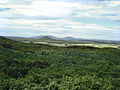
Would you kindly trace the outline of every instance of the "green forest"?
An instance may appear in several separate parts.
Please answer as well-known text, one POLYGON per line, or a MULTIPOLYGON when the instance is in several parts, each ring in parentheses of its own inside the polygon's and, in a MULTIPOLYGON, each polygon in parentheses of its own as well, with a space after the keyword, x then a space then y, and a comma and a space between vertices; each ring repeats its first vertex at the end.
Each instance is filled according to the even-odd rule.
POLYGON ((0 90, 120 90, 120 49, 112 48, 98 48, 87 46, 76 46, 60 47, 48 45, 29 43, 24 43, 12 40, 2 37, 0 37, 0 90))

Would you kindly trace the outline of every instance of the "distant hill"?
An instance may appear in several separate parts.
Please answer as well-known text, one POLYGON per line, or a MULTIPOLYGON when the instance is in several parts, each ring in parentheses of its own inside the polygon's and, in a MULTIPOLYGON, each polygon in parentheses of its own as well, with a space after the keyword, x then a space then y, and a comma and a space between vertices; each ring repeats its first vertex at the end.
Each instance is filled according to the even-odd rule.
POLYGON ((47 42, 52 41, 56 41, 56 39, 51 38, 47 36, 43 36, 45 37, 36 38, 32 38, 31 41, 40 41, 47 42))
POLYGON ((11 39, 17 41, 19 41, 23 42, 30 41, 28 39, 24 37, 20 37, 10 36, 5 36, 6 38, 11 39))
POLYGON ((69 37, 65 37, 61 39, 64 40, 69 40, 73 41, 80 40, 84 40, 81 38, 77 38, 69 37))
POLYGON ((66 41, 71 40, 69 41, 76 40, 84 40, 82 38, 78 38, 70 37, 59 38, 51 35, 42 35, 40 36, 28 37, 30 39, 38 39, 44 37, 48 37, 52 39, 59 40, 68 40, 66 41))
POLYGON ((62 43, 88 43, 86 44, 91 43, 97 43, 112 44, 120 44, 120 41, 107 40, 103 40, 91 39, 86 39, 80 38, 68 37, 60 38, 50 35, 40 35, 40 36, 26 37, 20 37, 6 36, 4 37, 14 40, 24 42, 32 42, 30 41, 35 42, 55 42, 59 43, 57 42, 62 43))
POLYGON ((28 37, 30 39, 38 39, 43 37, 47 37, 58 40, 59 38, 56 37, 51 35, 42 35, 38 36, 28 37))

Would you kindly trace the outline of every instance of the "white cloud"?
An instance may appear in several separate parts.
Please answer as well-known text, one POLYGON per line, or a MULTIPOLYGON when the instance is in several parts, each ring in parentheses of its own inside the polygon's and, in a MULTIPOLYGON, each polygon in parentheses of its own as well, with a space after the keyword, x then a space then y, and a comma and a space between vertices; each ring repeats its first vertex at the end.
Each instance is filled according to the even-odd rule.
MULTIPOLYGON (((76 16, 74 17, 79 18, 84 18, 82 17, 89 18, 102 18, 110 20, 117 20, 115 19, 119 20, 118 19, 120 20, 120 14, 119 16, 120 12, 120 6, 117 5, 120 5, 120 1, 105 1, 103 2, 92 2, 87 4, 87 6, 86 5, 84 6, 86 7, 89 6, 87 7, 91 6, 93 7, 91 8, 89 8, 85 10, 86 9, 81 10, 81 8, 78 8, 76 12, 75 10, 76 16), (114 14, 116 16, 109 16, 110 14, 114 14), (106 14, 108 14, 108 16, 103 16, 106 14)), ((84 5, 82 6, 80 7, 83 7, 84 5)))
MULTIPOLYGON (((26 15, 26 16, 47 16, 47 17, 65 17, 65 18, 69 16, 70 18, 73 12, 76 16, 73 15, 73 17, 72 18, 76 17, 76 18, 82 18, 82 17, 85 17, 86 18, 87 17, 87 18, 105 18, 110 20, 116 20, 116 17, 118 19, 120 18, 119 12, 120 13, 120 6, 119 5, 120 5, 120 1, 104 1, 104 2, 96 2, 95 0, 94 2, 81 3, 79 2, 79 3, 63 2, 63 1, 60 1, 58 2, 58 1, 39 0, 39 1, 37 1, 35 0, 33 1, 33 0, 28 1, 31 2, 31 4, 28 4, 26 5, 26 4, 24 5, 24 4, 20 4, 18 5, 18 4, 10 3, 10 1, 9 0, 8 1, 1 0, 0 2, 5 3, 6 2, 6 4, 5 5, 0 5, 0 8, 11 8, 12 10, 9 11, 6 11, 6 12, 2 13, 3 16, 4 14, 6 15, 6 14, 9 14, 9 15, 14 17, 15 15, 26 15), (116 16, 112 17, 109 18, 109 17, 106 16, 103 16, 104 14, 116 14, 116 16), (9 3, 7 3, 9 1, 9 3)), ((25 0, 24 0, 25 1, 25 0)), ((15 1, 14 1, 15 2, 15 1)), ((16 1, 17 2, 17 1, 16 1)))
POLYGON ((61 19, 59 20, 26 20, 22 19, 24 20, 18 20, 20 19, 16 20, 12 19, 14 20, 6 19, 1 19, 1 20, 4 24, 5 26, 5 24, 8 25, 4 27, 11 28, 23 28, 23 29, 25 28, 38 30, 49 31, 59 31, 57 30, 62 31, 64 31, 69 30, 75 32, 80 30, 81 31, 88 30, 95 31, 93 30, 105 31, 112 32, 119 29, 120 27, 115 27, 117 26, 111 27, 110 27, 94 24, 87 24, 79 22, 75 22, 68 20, 61 19))
POLYGON ((106 1, 104 2, 108 5, 106 6, 116 6, 120 5, 120 1, 116 1, 112 0, 114 1, 108 1, 110 2, 106 1))
POLYGON ((1 8, 9 8, 13 9, 13 13, 15 9, 16 13, 16 14, 20 14, 30 16, 37 16, 39 15, 52 17, 57 16, 55 17, 59 16, 63 16, 68 15, 73 11, 71 10, 75 8, 77 4, 70 3, 64 2, 49 1, 36 1, 31 4, 27 5, 18 5, 9 3, 6 5, 0 5, 1 8))
POLYGON ((0 4, 4 4, 9 2, 8 1, 2 0, 0 0, 0 4))
POLYGON ((64 35, 70 36, 70 35, 78 37, 91 37, 91 38, 95 36, 97 38, 102 38, 107 37, 112 38, 112 37, 115 31, 116 33, 120 28, 120 27, 111 26, 111 27, 104 26, 95 24, 82 23, 74 20, 75 21, 71 21, 71 17, 73 19, 79 18, 77 19, 86 18, 97 18, 110 20, 114 21, 115 20, 120 20, 120 1, 109 1, 99 2, 95 1, 83 3, 79 2, 72 2, 74 3, 68 2, 60 1, 38 0, 23 0, 23 1, 19 0, 0 0, 0 8, 10 8, 10 10, 8 10, 0 11, 0 27, 2 27, 12 30, 20 30, 31 31, 32 29, 32 32, 29 32, 30 35, 34 35, 33 30, 34 32, 38 31, 36 32, 47 32, 51 34, 57 35, 61 36, 61 32, 63 36, 64 35), (34 17, 43 17, 43 20, 35 19, 34 18, 34 17), (16 3, 19 1, 20 2, 27 2, 27 4, 20 4, 16 3), (47 17, 51 19, 49 20, 44 20, 44 17, 47 17), (60 19, 53 20, 50 18, 56 18, 54 17, 59 18, 60 16, 60 19), (15 19, 8 19, 6 18, 11 17, 15 19), (20 15, 21 17, 16 19, 15 17, 19 17, 20 15), (26 17, 27 17, 31 17, 29 19, 26 19, 26 17), (33 18, 32 20, 31 18, 32 16, 33 18), (22 16, 26 16, 24 17, 22 17, 22 16))

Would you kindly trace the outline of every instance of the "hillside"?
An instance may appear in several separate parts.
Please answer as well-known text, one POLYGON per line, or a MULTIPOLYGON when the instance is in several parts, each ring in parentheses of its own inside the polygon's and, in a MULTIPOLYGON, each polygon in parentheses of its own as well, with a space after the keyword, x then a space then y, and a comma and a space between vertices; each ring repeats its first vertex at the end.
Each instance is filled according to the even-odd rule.
POLYGON ((31 41, 35 41, 42 42, 40 41, 45 42, 54 41, 52 42, 56 41, 58 41, 54 39, 47 36, 45 36, 40 38, 35 38, 31 39, 31 41))
POLYGON ((60 38, 49 35, 44 36, 46 35, 42 35, 40 36, 26 37, 27 38, 23 37, 18 37, 6 36, 6 38, 11 39, 17 41, 28 43, 31 42, 35 43, 33 42, 48 42, 55 43, 53 42, 60 44, 58 43, 65 44, 65 43, 72 44, 109 44, 120 45, 120 41, 108 40, 103 40, 89 39, 76 38, 72 37, 68 37, 60 38))
POLYGON ((18 37, 6 36, 6 38, 11 39, 17 41, 24 42, 28 42, 30 40, 24 37, 18 37))
POLYGON ((65 38, 61 38, 62 40, 73 41, 83 40, 85 39, 79 38, 67 37, 63 37, 65 38))
MULTIPOLYGON (((101 48, 103 49, 85 46, 57 47, 48 45, 38 44, 28 43, 24 43, 12 40, 2 37, 0 37, 0 90, 26 90, 24 89, 31 90, 119 90, 120 88, 120 51, 119 49, 109 48, 103 48, 101 48)), ((48 40, 50 38, 46 37, 42 39, 44 40, 48 40)))

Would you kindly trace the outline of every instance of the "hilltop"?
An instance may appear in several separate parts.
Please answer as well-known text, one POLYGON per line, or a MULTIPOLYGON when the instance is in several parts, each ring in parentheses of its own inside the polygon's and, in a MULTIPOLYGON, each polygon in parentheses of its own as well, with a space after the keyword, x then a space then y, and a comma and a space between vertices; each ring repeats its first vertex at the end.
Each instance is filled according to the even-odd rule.
POLYGON ((32 38, 31 41, 40 41, 45 42, 54 41, 58 41, 55 39, 51 38, 48 36, 43 36, 45 37, 36 38, 32 38))
POLYGON ((65 37, 61 38, 50 35, 43 35, 39 36, 27 37, 17 37, 9 36, 5 36, 6 38, 18 41, 25 42, 32 42, 30 41, 35 42, 55 42, 60 43, 58 42, 63 43, 69 43, 76 44, 74 43, 81 44, 86 44, 84 43, 89 44, 93 43, 104 44, 120 44, 120 41, 108 40, 104 40, 90 39, 77 38, 71 37, 65 37))
POLYGON ((70 46, 89 46, 103 48, 107 47, 118 48, 120 47, 120 43, 119 41, 105 40, 93 40, 78 38, 69 37, 61 38, 56 37, 49 35, 43 36, 45 35, 41 35, 41 36, 28 37, 24 38, 26 37, 9 37, 11 36, 7 37, 9 36, 5 37, 12 40, 23 42, 25 43, 29 43, 44 44, 48 44, 50 45, 63 47, 70 46))

